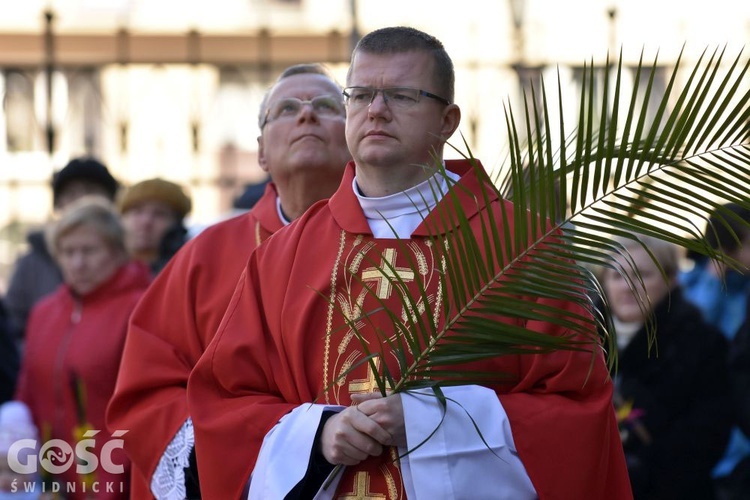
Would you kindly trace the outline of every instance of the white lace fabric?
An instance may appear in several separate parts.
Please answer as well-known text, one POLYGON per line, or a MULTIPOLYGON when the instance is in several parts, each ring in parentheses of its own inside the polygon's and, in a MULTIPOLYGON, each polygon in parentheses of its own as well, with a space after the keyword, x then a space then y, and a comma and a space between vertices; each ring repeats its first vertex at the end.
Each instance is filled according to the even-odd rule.
POLYGON ((184 469, 189 467, 189 458, 195 443, 192 419, 188 418, 178 431, 167 447, 156 468, 151 481, 151 491, 158 500, 184 500, 186 496, 185 473, 184 469))

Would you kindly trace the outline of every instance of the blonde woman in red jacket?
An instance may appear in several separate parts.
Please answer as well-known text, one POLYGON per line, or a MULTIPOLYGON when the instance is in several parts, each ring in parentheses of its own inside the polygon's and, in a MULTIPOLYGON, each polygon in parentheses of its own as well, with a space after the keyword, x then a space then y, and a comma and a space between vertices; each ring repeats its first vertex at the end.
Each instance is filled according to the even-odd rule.
POLYGON ((61 268, 65 282, 56 291, 38 303, 31 312, 16 397, 28 405, 39 431, 38 456, 36 471, 45 481, 45 490, 60 493, 65 498, 123 499, 128 497, 129 466, 117 432, 110 434, 104 424, 105 409, 114 389, 130 313, 149 284, 151 276, 146 266, 128 260, 124 242, 124 232, 117 214, 109 202, 97 197, 84 197, 69 208, 47 234, 48 246, 61 268))

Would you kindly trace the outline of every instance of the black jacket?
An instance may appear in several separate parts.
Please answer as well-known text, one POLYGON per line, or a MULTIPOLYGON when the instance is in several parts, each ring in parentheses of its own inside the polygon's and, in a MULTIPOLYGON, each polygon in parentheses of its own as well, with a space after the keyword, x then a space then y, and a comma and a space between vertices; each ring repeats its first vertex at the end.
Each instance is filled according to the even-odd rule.
POLYGON ((674 290, 655 310, 657 341, 649 356, 647 333, 643 327, 620 354, 618 372, 615 377, 617 390, 625 402, 631 402, 640 422, 650 437, 650 444, 640 437, 634 425, 621 425, 623 443, 635 499, 714 499, 710 471, 724 452, 733 422, 733 412, 728 378, 727 343, 721 332, 704 321, 698 309, 684 299, 680 290, 674 290))
POLYGON ((0 301, 0 404, 12 399, 14 394, 20 364, 18 351, 10 327, 9 319, 4 308, 2 301, 0 301))
MULTIPOLYGON (((738 424, 745 435, 750 436, 750 315, 748 315, 740 328, 734 337, 733 342, 730 348, 730 362, 731 378, 733 386, 737 414, 738 424)), ((750 296, 747 305, 748 310, 750 311, 750 296)))
POLYGON ((61 272, 48 251, 42 231, 35 231, 28 234, 29 251, 16 260, 5 298, 5 305, 11 324, 13 336, 21 339, 25 334, 25 329, 29 314, 33 307, 40 299, 56 290, 63 280, 61 272))

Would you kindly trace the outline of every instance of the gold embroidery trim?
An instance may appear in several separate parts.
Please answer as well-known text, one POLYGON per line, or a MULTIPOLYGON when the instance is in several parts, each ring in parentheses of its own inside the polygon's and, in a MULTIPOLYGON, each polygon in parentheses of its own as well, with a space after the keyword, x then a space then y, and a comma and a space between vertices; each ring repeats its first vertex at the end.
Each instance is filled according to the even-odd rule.
MULTIPOLYGON (((331 279, 331 295, 328 308, 326 325, 324 358, 323 375, 323 379, 326 384, 329 379, 328 375, 329 367, 329 356, 332 331, 332 324, 335 305, 336 283, 337 272, 344 250, 346 239, 346 232, 342 229, 340 236, 339 247, 334 265, 332 270, 331 279)), ((329 391, 325 391, 325 396, 326 404, 330 404, 329 391)))

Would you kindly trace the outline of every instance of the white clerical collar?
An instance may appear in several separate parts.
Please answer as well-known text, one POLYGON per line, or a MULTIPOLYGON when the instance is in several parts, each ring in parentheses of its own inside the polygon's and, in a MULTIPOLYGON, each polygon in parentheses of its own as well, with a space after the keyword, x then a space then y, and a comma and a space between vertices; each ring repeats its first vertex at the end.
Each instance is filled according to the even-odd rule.
POLYGON ((277 195, 276 199, 276 203, 277 213, 282 224, 286 226, 287 225, 291 223, 291 221, 287 219, 285 215, 282 210, 280 199, 277 195))
MULTIPOLYGON (((378 238, 408 238, 437 203, 448 190, 447 182, 444 176, 435 174, 423 182, 404 191, 382 197, 366 197, 361 194, 356 183, 356 175, 352 182, 352 187, 374 236, 378 238)), ((448 177, 457 182, 461 176, 446 170, 448 177)))

